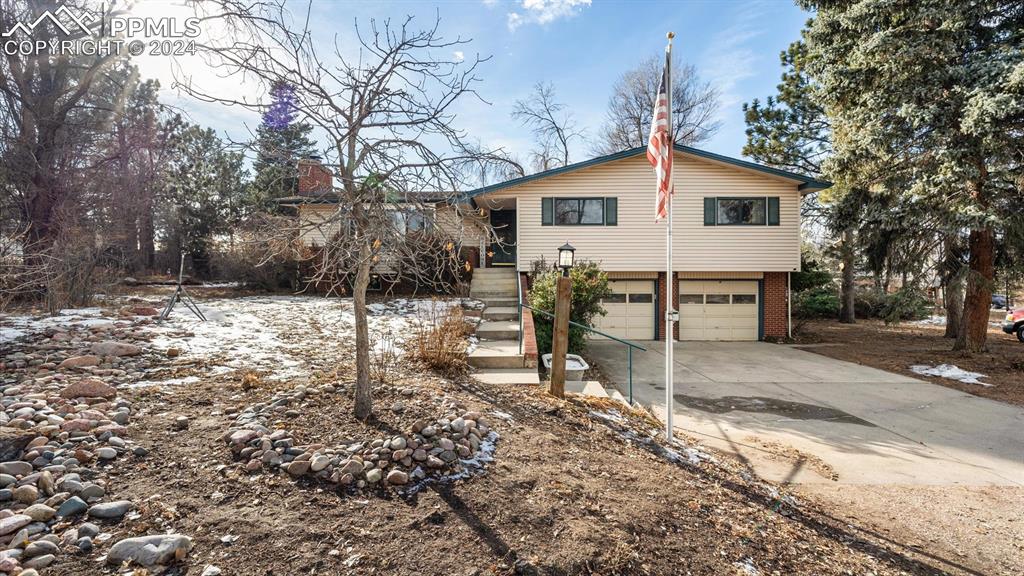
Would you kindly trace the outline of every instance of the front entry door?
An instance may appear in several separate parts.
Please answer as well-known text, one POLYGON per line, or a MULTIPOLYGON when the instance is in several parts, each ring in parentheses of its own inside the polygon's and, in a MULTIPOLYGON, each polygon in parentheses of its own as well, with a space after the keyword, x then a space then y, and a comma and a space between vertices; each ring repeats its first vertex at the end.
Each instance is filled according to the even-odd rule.
POLYGON ((503 210, 491 210, 490 215, 490 223, 493 229, 497 241, 492 243, 489 250, 490 254, 488 260, 491 266, 514 266, 516 262, 516 212, 513 208, 503 210))

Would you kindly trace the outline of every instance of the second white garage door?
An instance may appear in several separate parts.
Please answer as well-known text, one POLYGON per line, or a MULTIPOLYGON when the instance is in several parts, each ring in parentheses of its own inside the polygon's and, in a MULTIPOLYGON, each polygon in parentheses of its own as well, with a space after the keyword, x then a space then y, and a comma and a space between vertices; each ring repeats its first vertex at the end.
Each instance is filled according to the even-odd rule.
POLYGON ((679 282, 680 340, 716 340, 729 341, 758 340, 759 333, 758 300, 758 281, 684 281, 679 282))
POLYGON ((595 320, 595 328, 617 337, 632 340, 654 340, 655 290, 655 282, 650 280, 614 280, 609 283, 613 294, 601 302, 607 314, 595 320))

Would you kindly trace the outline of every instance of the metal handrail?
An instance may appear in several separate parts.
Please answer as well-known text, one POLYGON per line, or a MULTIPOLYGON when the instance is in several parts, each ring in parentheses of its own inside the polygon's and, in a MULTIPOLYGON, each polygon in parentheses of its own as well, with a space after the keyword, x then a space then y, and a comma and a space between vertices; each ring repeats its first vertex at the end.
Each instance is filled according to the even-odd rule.
MULTIPOLYGON (((627 346, 628 382, 629 403, 631 407, 634 401, 633 396, 633 372, 632 368, 633 360, 633 349, 635 348, 646 352, 646 348, 636 343, 613 336, 589 326, 574 322, 570 320, 568 324, 595 333, 623 344, 627 346)), ((538 309, 522 303, 521 290, 521 286, 519 287, 519 308, 520 328, 519 332, 520 348, 520 353, 522 353, 523 328, 522 317, 524 308, 551 318, 553 320, 555 316, 552 312, 538 309)))

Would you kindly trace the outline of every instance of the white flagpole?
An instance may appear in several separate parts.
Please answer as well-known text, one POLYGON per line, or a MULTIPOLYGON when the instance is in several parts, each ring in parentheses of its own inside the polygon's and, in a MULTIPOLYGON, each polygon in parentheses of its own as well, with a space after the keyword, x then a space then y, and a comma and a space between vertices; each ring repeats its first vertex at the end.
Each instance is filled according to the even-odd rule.
POLYGON ((669 137, 669 153, 672 160, 672 172, 669 176, 670 187, 667 203, 666 250, 666 321, 665 350, 666 366, 665 370, 666 392, 666 439, 669 444, 674 443, 673 409, 674 379, 673 343, 675 302, 673 302, 674 288, 673 284, 672 230, 673 226, 674 164, 674 137, 672 115, 672 84, 671 69, 673 32, 667 32, 668 44, 666 48, 666 92, 668 101, 667 116, 667 126, 669 137))

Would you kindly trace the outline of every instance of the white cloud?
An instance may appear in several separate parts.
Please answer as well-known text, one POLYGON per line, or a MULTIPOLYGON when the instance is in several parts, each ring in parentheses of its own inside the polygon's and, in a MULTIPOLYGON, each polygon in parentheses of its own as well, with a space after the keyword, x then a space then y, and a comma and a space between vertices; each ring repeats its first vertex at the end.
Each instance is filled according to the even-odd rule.
POLYGON ((464 52, 462 51, 453 51, 453 55, 456 61, 460 62, 464 60, 465 59, 464 52))
POLYGON ((591 5, 591 0, 521 0, 519 10, 507 14, 507 24, 510 31, 514 31, 523 24, 534 23, 544 25, 559 19, 572 17, 579 13, 582 9, 591 5))

